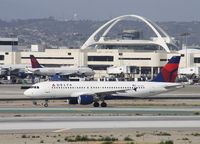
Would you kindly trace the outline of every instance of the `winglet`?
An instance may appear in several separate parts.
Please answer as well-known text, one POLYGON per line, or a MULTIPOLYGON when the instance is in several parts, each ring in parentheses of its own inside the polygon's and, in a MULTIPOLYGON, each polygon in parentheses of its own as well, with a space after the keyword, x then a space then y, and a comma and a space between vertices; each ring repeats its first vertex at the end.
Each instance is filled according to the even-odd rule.
POLYGON ((180 59, 181 56, 173 56, 168 62, 161 70, 161 72, 151 81, 156 82, 175 82, 177 76, 177 72, 179 67, 180 59))
POLYGON ((30 55, 31 64, 32 68, 42 68, 42 67, 34 56, 35 55, 30 55))

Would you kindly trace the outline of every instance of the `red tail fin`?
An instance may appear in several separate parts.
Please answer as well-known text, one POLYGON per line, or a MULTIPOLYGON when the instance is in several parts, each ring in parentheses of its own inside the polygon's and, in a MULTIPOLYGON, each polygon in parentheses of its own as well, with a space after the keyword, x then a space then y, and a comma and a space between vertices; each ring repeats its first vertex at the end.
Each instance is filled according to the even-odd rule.
POLYGON ((35 55, 30 55, 30 57, 32 68, 42 68, 42 67, 34 56, 35 55))
POLYGON ((180 56, 173 56, 165 66, 163 67, 161 71, 152 81, 157 82, 175 82, 176 76, 177 78, 177 73, 179 66, 180 60, 180 56))

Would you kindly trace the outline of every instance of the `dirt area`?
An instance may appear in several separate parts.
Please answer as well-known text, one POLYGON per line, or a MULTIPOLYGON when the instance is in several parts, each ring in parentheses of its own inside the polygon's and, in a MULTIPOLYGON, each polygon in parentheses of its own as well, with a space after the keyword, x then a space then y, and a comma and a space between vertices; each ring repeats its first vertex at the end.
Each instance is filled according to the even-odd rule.
POLYGON ((93 143, 100 144, 106 143, 125 144, 158 144, 162 142, 168 141, 172 141, 175 144, 188 144, 190 143, 195 144, 199 144, 200 138, 200 131, 198 130, 193 130, 191 131, 185 130, 143 130, 125 129, 104 129, 100 130, 69 130, 61 132, 54 132, 48 133, 44 132, 30 133, 26 133, 4 134, 0 134, 0 144, 33 144, 37 143, 56 144, 70 143, 85 144, 95 144, 93 143))

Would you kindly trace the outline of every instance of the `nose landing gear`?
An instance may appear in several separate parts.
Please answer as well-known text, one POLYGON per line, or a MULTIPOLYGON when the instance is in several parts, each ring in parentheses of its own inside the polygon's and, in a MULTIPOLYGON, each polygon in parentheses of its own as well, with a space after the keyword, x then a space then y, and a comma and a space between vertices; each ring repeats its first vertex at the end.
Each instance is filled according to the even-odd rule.
MULTIPOLYGON (((41 104, 45 107, 48 107, 48 100, 45 100, 45 103, 40 103, 39 102, 39 106, 41 104)), ((38 102, 34 100, 33 103, 33 105, 38 106, 38 103, 38 102)))
POLYGON ((45 100, 44 107, 48 107, 48 100, 45 100))
POLYGON ((38 106, 37 101, 33 101, 33 105, 37 106, 37 104, 38 106))

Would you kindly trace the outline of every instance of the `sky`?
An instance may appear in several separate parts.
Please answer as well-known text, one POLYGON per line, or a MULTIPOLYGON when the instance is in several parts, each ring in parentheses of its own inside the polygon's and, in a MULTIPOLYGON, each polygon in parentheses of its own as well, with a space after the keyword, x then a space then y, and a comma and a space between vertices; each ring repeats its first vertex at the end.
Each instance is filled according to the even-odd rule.
POLYGON ((52 16, 58 19, 64 20, 71 19, 105 20, 107 20, 121 15, 132 14, 140 15, 152 20, 157 21, 200 21, 200 0, 0 0, 0 19, 4 20, 21 19, 44 18, 52 16))

